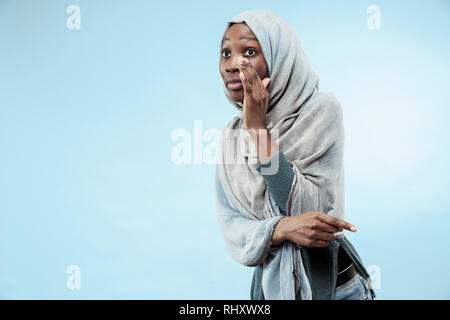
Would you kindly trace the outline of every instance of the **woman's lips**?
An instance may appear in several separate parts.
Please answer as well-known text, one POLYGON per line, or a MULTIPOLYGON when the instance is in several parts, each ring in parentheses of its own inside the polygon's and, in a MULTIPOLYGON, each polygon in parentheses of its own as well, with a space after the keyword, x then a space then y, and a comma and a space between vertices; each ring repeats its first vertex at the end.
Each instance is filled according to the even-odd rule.
POLYGON ((232 90, 239 90, 243 88, 242 83, 240 82, 231 82, 227 84, 228 88, 232 90))

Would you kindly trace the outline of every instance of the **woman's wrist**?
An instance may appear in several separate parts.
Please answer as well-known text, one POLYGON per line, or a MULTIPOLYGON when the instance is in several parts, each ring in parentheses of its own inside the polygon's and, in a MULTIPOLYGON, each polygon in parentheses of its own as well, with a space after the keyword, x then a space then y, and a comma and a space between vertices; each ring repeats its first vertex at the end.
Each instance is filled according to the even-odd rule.
POLYGON ((255 128, 249 129, 250 136, 253 143, 256 149, 259 162, 263 163, 269 158, 276 154, 279 150, 279 146, 272 137, 270 131, 265 127, 263 128, 255 128))
POLYGON ((285 227, 287 220, 288 217, 284 217, 280 219, 275 226, 275 227, 274 231, 272 235, 272 246, 277 246, 283 242, 283 241, 288 240, 286 236, 285 227))

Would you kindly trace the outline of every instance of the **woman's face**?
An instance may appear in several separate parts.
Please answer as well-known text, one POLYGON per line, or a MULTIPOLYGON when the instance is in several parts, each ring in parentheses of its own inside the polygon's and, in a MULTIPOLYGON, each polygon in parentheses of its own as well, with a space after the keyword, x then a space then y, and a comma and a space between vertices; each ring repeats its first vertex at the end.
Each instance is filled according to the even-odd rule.
POLYGON ((242 84, 239 75, 239 70, 238 65, 245 57, 258 73, 261 79, 269 76, 266 63, 260 45, 251 29, 244 23, 237 23, 232 25, 227 31, 224 36, 221 49, 220 72, 230 95, 234 101, 243 102, 244 98, 244 93, 242 84))

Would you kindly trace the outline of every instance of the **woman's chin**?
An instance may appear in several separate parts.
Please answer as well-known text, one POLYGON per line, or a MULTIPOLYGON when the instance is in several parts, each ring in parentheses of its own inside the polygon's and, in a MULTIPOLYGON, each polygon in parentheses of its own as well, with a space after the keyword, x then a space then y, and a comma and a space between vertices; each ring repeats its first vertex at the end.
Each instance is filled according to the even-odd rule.
POLYGON ((230 95, 232 99, 236 102, 244 103, 243 102, 243 94, 241 94, 238 92, 234 92, 230 91, 230 95))

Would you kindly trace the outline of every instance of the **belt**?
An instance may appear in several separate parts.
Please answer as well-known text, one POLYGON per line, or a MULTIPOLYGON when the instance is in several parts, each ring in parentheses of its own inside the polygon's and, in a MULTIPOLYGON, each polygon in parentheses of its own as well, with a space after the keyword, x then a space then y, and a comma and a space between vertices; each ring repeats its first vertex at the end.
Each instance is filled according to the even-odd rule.
POLYGON ((353 263, 350 266, 339 274, 338 273, 337 278, 336 287, 337 287, 344 284, 355 277, 358 273, 356 268, 353 263))

